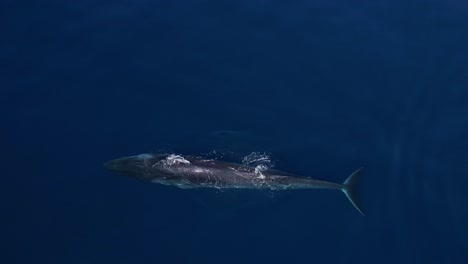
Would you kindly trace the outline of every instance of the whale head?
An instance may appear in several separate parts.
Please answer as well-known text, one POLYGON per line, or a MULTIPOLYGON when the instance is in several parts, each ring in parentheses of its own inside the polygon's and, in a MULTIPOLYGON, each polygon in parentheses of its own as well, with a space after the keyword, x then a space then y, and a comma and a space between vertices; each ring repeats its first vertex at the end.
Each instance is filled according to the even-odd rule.
POLYGON ((112 160, 104 163, 104 167, 109 170, 117 174, 139 179, 148 180, 152 180, 156 176, 155 172, 152 168, 159 162, 164 159, 165 159, 166 155, 140 154, 140 155, 125 157, 112 160))

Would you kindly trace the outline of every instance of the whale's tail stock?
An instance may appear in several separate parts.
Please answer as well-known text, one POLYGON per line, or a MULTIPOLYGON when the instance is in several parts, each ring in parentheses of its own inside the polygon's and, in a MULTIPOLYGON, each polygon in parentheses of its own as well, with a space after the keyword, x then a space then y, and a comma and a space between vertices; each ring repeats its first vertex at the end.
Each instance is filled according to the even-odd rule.
POLYGON ((359 181, 363 171, 363 167, 361 167, 353 173, 344 181, 342 190, 345 194, 349 200, 359 212, 363 215, 364 215, 358 192, 358 189, 359 181))

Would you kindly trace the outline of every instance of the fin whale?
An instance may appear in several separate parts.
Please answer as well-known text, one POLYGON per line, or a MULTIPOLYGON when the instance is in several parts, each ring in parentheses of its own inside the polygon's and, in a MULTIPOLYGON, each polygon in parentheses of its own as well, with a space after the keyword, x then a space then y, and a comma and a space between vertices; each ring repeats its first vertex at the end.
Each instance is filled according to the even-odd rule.
POLYGON ((333 189, 342 191, 357 210, 364 216, 358 193, 358 185, 363 171, 362 167, 352 173, 342 184, 309 178, 296 176, 283 172, 269 169, 265 170, 261 170, 257 167, 251 167, 240 164, 217 160, 189 156, 153 154, 141 154, 139 155, 115 159, 105 163, 104 166, 115 173, 156 183, 173 186, 186 189, 193 188, 211 188, 226 189, 230 188, 283 190, 300 189, 333 189))

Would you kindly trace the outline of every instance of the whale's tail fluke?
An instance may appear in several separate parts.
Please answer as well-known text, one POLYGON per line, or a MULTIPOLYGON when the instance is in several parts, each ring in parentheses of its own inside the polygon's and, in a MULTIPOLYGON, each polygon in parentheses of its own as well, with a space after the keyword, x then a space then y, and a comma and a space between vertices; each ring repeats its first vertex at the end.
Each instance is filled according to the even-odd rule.
POLYGON ((364 215, 360 201, 358 191, 358 187, 359 181, 363 171, 363 168, 361 167, 353 173, 344 181, 342 190, 345 194, 349 200, 359 212, 363 215, 364 215))

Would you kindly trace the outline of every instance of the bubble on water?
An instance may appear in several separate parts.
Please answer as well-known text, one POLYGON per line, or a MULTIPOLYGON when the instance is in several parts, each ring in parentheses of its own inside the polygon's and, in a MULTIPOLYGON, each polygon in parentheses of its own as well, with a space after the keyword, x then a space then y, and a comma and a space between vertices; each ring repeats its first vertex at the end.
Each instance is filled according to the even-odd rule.
POLYGON ((246 166, 254 167, 260 171, 264 171, 269 169, 273 167, 274 165, 269 155, 270 154, 257 152, 252 152, 252 153, 244 157, 242 161, 242 164, 246 166))

